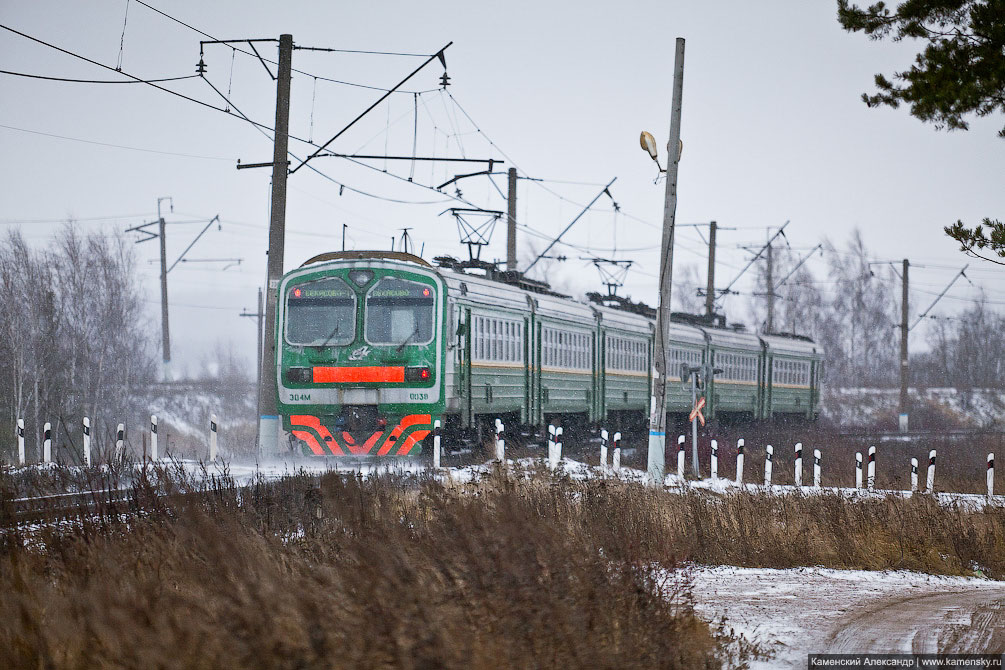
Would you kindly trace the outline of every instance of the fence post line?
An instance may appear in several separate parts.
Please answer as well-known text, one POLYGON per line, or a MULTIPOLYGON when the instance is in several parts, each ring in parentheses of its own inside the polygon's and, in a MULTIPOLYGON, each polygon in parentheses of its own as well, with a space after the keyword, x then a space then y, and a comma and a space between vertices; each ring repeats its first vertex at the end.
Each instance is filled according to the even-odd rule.
POLYGON ((43 430, 43 462, 47 463, 51 461, 51 423, 45 422, 43 430))
POLYGON ((685 443, 686 437, 682 434, 678 436, 677 471, 677 476, 682 482, 684 478, 685 454, 685 443))
POLYGON ((621 454, 620 444, 621 438, 621 432, 616 432, 613 437, 614 445, 614 450, 612 458, 612 468, 615 473, 620 472, 621 454))
POLYGON ((917 458, 911 458, 910 462, 911 466, 911 492, 918 492, 918 462, 917 458))
POLYGON ((115 457, 116 463, 122 460, 124 456, 125 427, 123 423, 118 423, 116 430, 116 436, 115 457))
POLYGON ((764 487, 771 487, 772 468, 773 446, 771 445, 767 445, 765 455, 764 480, 764 487))
POLYGON ((993 491, 994 487, 994 453, 989 453, 987 457, 987 494, 989 497, 994 495, 993 491))
POLYGON ((91 452, 91 428, 89 418, 85 416, 82 420, 83 444, 83 455, 85 467, 90 467, 92 463, 91 452))
POLYGON ((718 462, 717 453, 718 449, 717 444, 717 440, 710 440, 710 473, 712 480, 718 480, 717 463, 718 462))
POLYGON ((795 459, 794 474, 795 486, 800 487, 802 486, 802 442, 796 443, 794 448, 795 452, 795 459))
POLYGON ((821 484, 821 452, 816 448, 813 453, 814 459, 814 488, 820 488, 821 484))
POLYGON ((16 429, 18 449, 18 459, 19 465, 24 465, 26 460, 24 429, 24 420, 19 418, 17 421, 17 425, 16 429))
POLYGON ((158 436, 157 432, 158 422, 156 415, 151 415, 150 420, 150 436, 151 440, 150 443, 151 447, 150 452, 150 459, 154 461, 158 460, 158 436))
POLYGON ((736 478, 736 485, 742 485, 743 481, 744 455, 744 439, 740 438, 737 442, 736 478))
POLYGON ((855 456, 856 460, 855 481, 855 487, 857 490, 862 488, 863 484, 863 457, 861 452, 856 452, 855 456))
POLYGON ((495 451, 496 459, 504 463, 505 461, 505 427, 503 422, 499 418, 495 418, 495 425, 496 430, 495 441, 495 451))
POLYGON ((609 434, 606 429, 602 429, 600 433, 601 438, 600 457, 600 466, 602 471, 606 471, 607 467, 608 447, 608 440, 609 434))
POLYGON ((936 450, 931 450, 929 454, 929 462, 927 476, 927 493, 934 493, 934 485, 936 462, 936 450))
POLYGON ((440 420, 434 420, 433 455, 433 465, 434 469, 439 469, 441 461, 441 424, 440 420))
POLYGON ((218 436, 218 430, 217 415, 213 414, 211 416, 209 450, 209 460, 214 463, 217 460, 218 436))
POLYGON ((870 491, 874 489, 875 479, 876 457, 876 446, 870 446, 868 452, 868 463, 867 486, 870 491))

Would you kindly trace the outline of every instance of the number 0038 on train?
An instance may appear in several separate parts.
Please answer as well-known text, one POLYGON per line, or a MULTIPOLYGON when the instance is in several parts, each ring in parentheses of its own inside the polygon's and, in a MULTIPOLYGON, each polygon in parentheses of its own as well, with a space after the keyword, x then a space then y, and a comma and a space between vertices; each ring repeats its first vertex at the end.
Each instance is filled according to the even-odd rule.
MULTIPOLYGON (((622 426, 643 425, 648 418, 655 323, 643 309, 605 305, 598 295, 590 302, 571 299, 514 273, 485 271, 483 277, 446 263, 436 268, 417 256, 400 252, 354 251, 321 254, 283 276, 278 288, 276 386, 279 412, 292 446, 311 456, 406 457, 418 455, 438 419, 445 427, 464 431, 502 416, 522 425, 541 426, 553 420, 622 426)), ((791 335, 758 335, 694 319, 672 323, 666 412, 685 417, 691 408, 691 387, 682 382, 682 366, 704 366, 717 371, 704 385, 707 418, 730 417, 755 421, 784 417, 813 420, 818 412, 823 353, 809 338, 791 335)))

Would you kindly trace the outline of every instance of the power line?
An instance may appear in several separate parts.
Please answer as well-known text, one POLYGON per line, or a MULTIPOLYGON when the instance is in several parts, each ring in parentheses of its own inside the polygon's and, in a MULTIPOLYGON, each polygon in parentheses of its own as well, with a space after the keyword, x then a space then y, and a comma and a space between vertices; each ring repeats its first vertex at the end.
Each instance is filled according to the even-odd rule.
POLYGON ((198 75, 190 75, 142 80, 99 80, 58 77, 19 72, 0 70, 0 73, 13 76, 52 81, 76 83, 97 84, 126 84, 149 83, 157 83, 186 80, 198 77, 198 75))
MULTIPOLYGON (((199 34, 217 42, 217 38, 141 0, 135 0, 140 4, 154 12, 199 34)), ((328 78, 293 68, 291 68, 294 72, 332 83, 353 87, 387 92, 389 89, 328 78)), ((256 58, 272 64, 277 64, 276 61, 258 56, 240 48, 232 47, 237 51, 247 56, 256 58)), ((430 92, 437 89, 431 89, 424 91, 419 91, 401 90, 395 92, 399 93, 415 93, 430 92)))
POLYGON ((117 72, 129 77, 137 82, 146 84, 175 96, 214 110, 228 114, 226 110, 219 108, 200 100, 185 95, 136 76, 128 73, 123 70, 118 70, 94 60, 55 45, 12 28, 6 25, 0 24, 1 28, 32 41, 60 52, 110 71, 117 72))
POLYGON ((109 143, 62 135, 33 130, 0 124, 0 128, 32 134, 93 145, 164 155, 209 160, 228 161, 232 161, 235 159, 225 157, 190 154, 185 153, 165 151, 139 147, 109 143))
MULTIPOLYGON (((117 70, 101 63, 26 34, 5 25, 0 24, 0 28, 4 29, 30 40, 102 68, 120 73, 133 79, 138 83, 145 83, 155 88, 210 109, 232 116, 239 116, 225 109, 217 107, 203 101, 190 97, 135 76, 124 71, 117 70)), ((312 166, 308 166, 316 173, 338 185, 351 191, 369 197, 402 204, 441 204, 444 200, 421 202, 407 201, 375 195, 346 185, 323 173, 312 166)), ((241 113, 239 117, 261 130, 275 131, 271 128, 253 120, 241 113)), ((291 135, 290 138, 318 147, 317 145, 291 135)), ((228 99, 210 83, 211 87, 225 100, 228 99)), ((299 161, 303 160, 291 152, 290 155, 299 161)), ((204 81, 210 82, 203 77, 204 81)))

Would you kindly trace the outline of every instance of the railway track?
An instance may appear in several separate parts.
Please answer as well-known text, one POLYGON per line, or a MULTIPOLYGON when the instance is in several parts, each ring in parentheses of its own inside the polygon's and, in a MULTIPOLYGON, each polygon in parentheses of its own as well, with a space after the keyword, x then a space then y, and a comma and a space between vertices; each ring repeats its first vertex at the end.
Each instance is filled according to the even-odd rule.
POLYGON ((10 500, 0 508, 0 526, 9 527, 38 522, 53 522, 100 513, 108 513, 112 514, 126 512, 134 513, 137 509, 135 491, 131 487, 118 489, 106 489, 25 497, 10 500))

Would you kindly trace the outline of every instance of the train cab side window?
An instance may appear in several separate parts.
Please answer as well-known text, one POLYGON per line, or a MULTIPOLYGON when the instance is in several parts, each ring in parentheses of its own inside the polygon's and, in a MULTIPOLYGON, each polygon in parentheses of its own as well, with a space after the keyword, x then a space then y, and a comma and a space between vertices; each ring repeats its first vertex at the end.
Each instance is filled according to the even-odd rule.
POLYGON ((371 344, 399 345, 398 346, 427 344, 432 341, 434 329, 435 297, 432 287, 422 283, 388 276, 377 281, 367 294, 365 301, 365 326, 366 340, 371 344))

